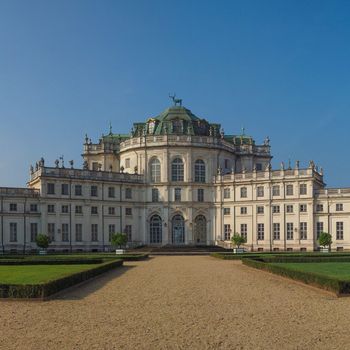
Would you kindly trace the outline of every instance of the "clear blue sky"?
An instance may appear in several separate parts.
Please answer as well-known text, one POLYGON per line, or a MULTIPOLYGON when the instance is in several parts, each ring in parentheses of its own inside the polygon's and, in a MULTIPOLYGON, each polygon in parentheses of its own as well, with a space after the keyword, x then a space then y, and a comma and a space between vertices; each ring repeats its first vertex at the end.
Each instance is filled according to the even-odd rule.
POLYGON ((261 1, 194 1, 188 0, 166 1, 48 0, 37 1, 0 0, 0 186, 24 186, 28 178, 29 165, 44 156, 49 165, 63 153, 67 161, 73 158, 80 167, 83 138, 86 132, 95 141, 108 130, 108 122, 112 121, 114 132, 128 132, 134 122, 156 115, 170 105, 168 92, 175 92, 195 114, 212 122, 220 122, 227 133, 239 133, 243 125, 259 144, 268 134, 271 140, 274 168, 282 161, 299 159, 304 167, 311 158, 325 169, 325 179, 329 186, 350 186, 349 138, 350 122, 350 1, 323 0, 261 1))

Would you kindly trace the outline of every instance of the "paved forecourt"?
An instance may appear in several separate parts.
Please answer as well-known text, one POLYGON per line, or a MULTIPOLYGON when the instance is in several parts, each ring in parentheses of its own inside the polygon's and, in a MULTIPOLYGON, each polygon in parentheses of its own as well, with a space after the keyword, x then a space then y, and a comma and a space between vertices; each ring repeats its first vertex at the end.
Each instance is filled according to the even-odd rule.
POLYGON ((240 262, 219 260, 206 256, 159 256, 146 261, 127 262, 123 268, 105 274, 83 285, 60 294, 57 299, 45 302, 11 301, 1 301, 0 324, 0 349, 215 349, 231 349, 235 348, 250 349, 332 349, 345 348, 350 342, 349 322, 350 298, 338 298, 319 290, 270 274, 243 266, 240 262))

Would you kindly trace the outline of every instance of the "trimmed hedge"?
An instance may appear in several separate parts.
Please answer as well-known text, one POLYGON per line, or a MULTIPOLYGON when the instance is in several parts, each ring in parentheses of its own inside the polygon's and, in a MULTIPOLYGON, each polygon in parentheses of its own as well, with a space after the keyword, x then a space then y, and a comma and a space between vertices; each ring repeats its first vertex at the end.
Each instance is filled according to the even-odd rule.
POLYGON ((287 269, 287 268, 280 266, 271 265, 265 262, 261 257, 257 259, 243 259, 242 262, 244 265, 274 273, 279 275, 303 282, 310 285, 316 286, 329 291, 336 293, 338 296, 344 294, 350 294, 350 281, 341 280, 327 276, 322 275, 315 273, 305 272, 287 269))
POLYGON ((293 257, 285 256, 276 256, 272 257, 260 257, 264 262, 269 263, 313 263, 334 262, 350 262, 350 256, 298 256, 291 256, 293 257))
POLYGON ((262 256, 258 255, 255 255, 251 253, 242 254, 224 253, 211 253, 210 256, 216 258, 224 260, 241 260, 247 258, 259 258, 262 256))
POLYGON ((119 255, 115 255, 113 258, 113 259, 118 258, 116 259, 121 259, 125 261, 138 261, 145 260, 149 258, 149 254, 121 254, 119 255))
POLYGON ((85 281, 89 279, 105 272, 112 269, 123 265, 123 260, 115 260, 113 261, 106 262, 94 268, 80 272, 61 278, 46 283, 31 285, 14 285, 0 284, 0 298, 28 298, 39 299, 43 300, 52 295, 62 290, 85 281))
POLYGON ((18 260, 14 259, 8 260, 0 260, 0 265, 65 265, 86 264, 100 264, 104 262, 104 260, 100 258, 84 259, 48 259, 42 258, 44 259, 22 259, 18 260))

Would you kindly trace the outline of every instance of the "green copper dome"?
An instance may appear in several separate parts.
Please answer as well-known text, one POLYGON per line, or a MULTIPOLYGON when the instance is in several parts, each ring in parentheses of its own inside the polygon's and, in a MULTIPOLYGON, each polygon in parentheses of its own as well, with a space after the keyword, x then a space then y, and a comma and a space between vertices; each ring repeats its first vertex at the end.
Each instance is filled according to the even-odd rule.
POLYGON ((220 132, 220 124, 211 124, 204 119, 199 118, 188 109, 182 106, 172 106, 163 111, 162 113, 155 117, 150 118, 144 123, 135 123, 132 132, 133 136, 150 135, 173 135, 212 136, 219 136, 220 132))

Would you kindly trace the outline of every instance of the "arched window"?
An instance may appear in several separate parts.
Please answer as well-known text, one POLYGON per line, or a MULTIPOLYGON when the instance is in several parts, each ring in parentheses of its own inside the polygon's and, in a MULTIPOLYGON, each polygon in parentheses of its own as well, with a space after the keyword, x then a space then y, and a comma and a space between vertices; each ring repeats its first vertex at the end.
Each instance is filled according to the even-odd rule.
POLYGON ((181 215, 178 214, 174 216, 172 220, 172 243, 175 244, 181 244, 185 243, 185 226, 184 219, 182 215, 181 215))
POLYGON ((243 198, 247 198, 247 188, 245 187, 241 187, 240 192, 240 197, 243 198))
POLYGON ((183 161, 179 158, 175 158, 172 162, 172 181, 184 181, 184 168, 183 161))
POLYGON ((206 244, 207 235, 206 230, 206 219, 203 215, 199 215, 195 218, 194 233, 194 238, 195 244, 206 244))
POLYGON ((150 163, 150 170, 151 178, 151 182, 160 182, 161 180, 161 167, 160 162, 157 158, 153 158, 150 163))
POLYGON ((153 215, 150 220, 150 243, 153 244, 161 243, 162 241, 162 220, 160 216, 158 215, 153 215))
POLYGON ((205 171, 206 173, 205 165, 204 161, 200 159, 195 161, 195 182, 197 182, 204 183, 206 180, 206 176, 205 171))

